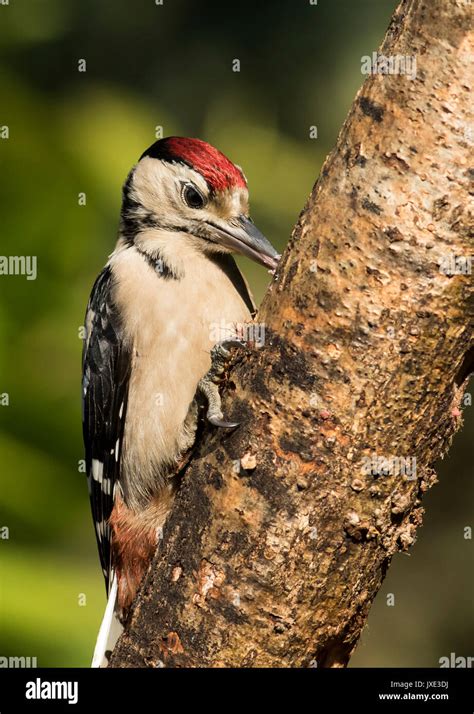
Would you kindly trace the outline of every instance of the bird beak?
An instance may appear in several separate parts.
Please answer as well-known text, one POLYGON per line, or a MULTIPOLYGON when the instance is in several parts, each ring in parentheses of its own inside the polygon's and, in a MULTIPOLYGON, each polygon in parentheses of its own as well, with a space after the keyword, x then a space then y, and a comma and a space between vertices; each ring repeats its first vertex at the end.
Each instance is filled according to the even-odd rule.
POLYGON ((276 269, 279 260, 281 256, 273 247, 266 237, 262 234, 249 217, 242 215, 234 222, 224 222, 219 225, 212 223, 213 235, 212 239, 222 245, 233 251, 248 257, 266 267, 272 272, 276 269))

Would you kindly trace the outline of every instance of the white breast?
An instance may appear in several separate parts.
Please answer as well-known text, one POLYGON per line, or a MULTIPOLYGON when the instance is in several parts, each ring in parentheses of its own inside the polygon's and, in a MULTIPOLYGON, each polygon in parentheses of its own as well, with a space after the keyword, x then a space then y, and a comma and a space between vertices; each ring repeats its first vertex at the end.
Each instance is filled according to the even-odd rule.
POLYGON ((215 263, 196 251, 185 266, 184 277, 175 279, 157 274, 140 253, 131 248, 116 252, 110 259, 117 282, 115 297, 123 317, 127 335, 133 350, 133 357, 122 456, 121 478, 129 507, 142 507, 162 487, 169 469, 193 442, 193 429, 185 428, 184 424, 199 381, 210 368, 210 351, 216 342, 225 338, 226 330, 230 337, 236 323, 247 323, 252 319, 247 306, 229 278, 215 263))

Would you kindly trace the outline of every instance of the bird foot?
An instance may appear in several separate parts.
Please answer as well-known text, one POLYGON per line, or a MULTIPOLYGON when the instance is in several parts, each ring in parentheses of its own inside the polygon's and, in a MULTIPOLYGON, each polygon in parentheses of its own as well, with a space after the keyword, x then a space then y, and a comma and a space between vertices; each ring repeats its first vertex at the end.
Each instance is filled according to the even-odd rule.
POLYGON ((224 420, 221 405, 221 399, 219 391, 219 386, 227 364, 231 355, 230 349, 234 347, 241 348, 245 346, 245 342, 237 338, 233 338, 218 343, 211 349, 211 367, 204 377, 199 382, 198 389, 207 399, 208 407, 206 416, 208 421, 214 426, 224 428, 233 428, 239 425, 239 422, 231 422, 224 420))

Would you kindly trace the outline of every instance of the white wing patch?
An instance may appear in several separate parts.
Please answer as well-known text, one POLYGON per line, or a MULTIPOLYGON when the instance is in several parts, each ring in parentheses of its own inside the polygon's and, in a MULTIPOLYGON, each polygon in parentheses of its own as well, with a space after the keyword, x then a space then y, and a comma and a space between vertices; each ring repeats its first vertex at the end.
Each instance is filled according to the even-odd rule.
POLYGON ((92 332, 94 321, 96 314, 94 310, 89 306, 88 307, 86 316, 85 327, 85 331, 86 349, 87 349, 92 332))
POLYGON ((92 475, 93 479, 99 483, 102 483, 104 463, 96 459, 92 459, 92 475))
POLYGON ((99 522, 95 523, 96 530, 99 540, 101 540, 105 537, 106 533, 107 523, 104 519, 99 522))

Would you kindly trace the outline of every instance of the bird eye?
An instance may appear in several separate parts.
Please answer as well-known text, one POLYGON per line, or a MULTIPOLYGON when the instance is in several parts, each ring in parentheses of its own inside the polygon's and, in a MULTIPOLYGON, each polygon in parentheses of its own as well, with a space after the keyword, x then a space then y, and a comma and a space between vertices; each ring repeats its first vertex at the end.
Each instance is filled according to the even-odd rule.
POLYGON ((186 184, 183 188, 182 195, 184 202, 191 208, 198 209, 203 207, 205 203, 205 200, 201 193, 191 184, 186 184))

